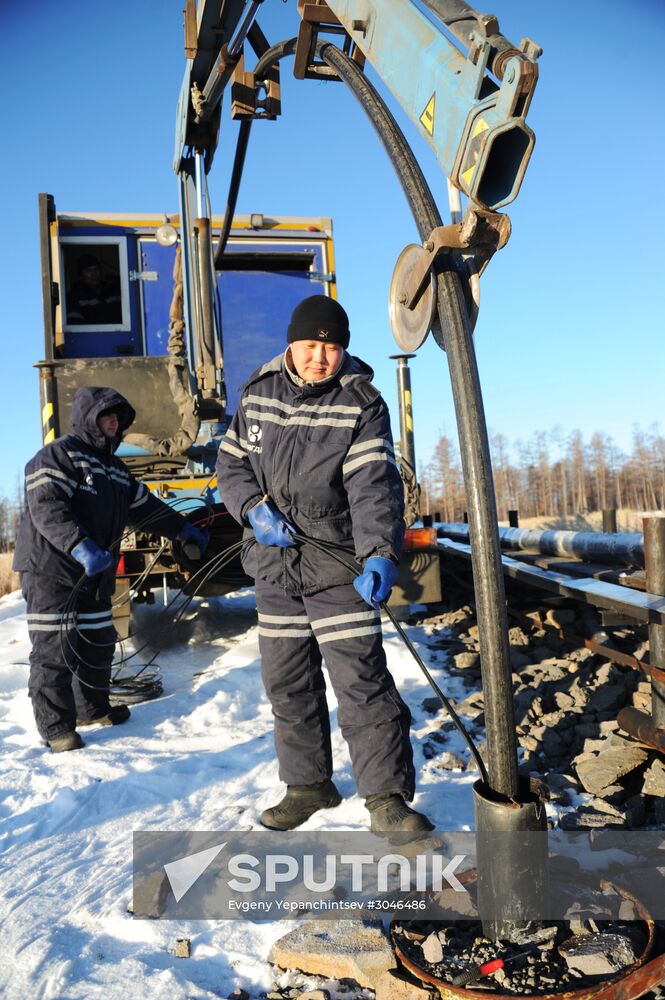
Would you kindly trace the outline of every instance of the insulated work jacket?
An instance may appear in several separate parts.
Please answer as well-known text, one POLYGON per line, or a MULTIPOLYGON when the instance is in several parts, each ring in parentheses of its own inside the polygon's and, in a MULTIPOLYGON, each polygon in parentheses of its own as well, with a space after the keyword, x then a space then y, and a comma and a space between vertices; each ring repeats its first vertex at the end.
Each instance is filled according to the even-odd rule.
MULTIPOLYGON (((135 412, 127 400, 113 389, 86 386, 76 392, 72 409, 71 432, 42 448, 25 467, 25 508, 18 535, 13 568, 20 572, 35 572, 73 585, 81 578, 82 568, 70 555, 72 549, 86 538, 92 539, 100 548, 118 553, 120 537, 126 528, 144 526, 151 533, 175 537, 183 526, 183 519, 148 491, 146 486, 135 479, 124 464, 113 453, 120 443, 122 434, 134 421, 135 412), (119 433, 113 441, 106 438, 97 425, 97 417, 109 408, 119 413, 119 433)), ((111 568, 93 581, 100 596, 110 596, 114 590, 115 568, 111 568)))
MULTIPOLYGON (((244 386, 237 411, 219 449, 217 471, 223 503, 238 522, 247 526, 247 510, 267 495, 283 515, 305 535, 342 546, 346 562, 363 564, 373 554, 399 561, 404 533, 404 506, 402 481, 395 461, 388 410, 378 390, 371 384, 372 371, 364 362, 347 354, 337 376, 325 382, 299 385, 288 374, 282 354, 256 371, 244 386)), ((313 546, 301 542, 294 548, 253 545, 244 561, 249 575, 282 585, 287 593, 309 595, 335 585, 351 583, 355 574, 313 546)))

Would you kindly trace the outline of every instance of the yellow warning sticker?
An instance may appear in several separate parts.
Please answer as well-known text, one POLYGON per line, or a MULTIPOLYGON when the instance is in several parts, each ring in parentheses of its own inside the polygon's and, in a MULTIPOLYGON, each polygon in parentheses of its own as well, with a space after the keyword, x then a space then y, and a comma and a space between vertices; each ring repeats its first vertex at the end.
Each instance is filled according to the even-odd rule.
POLYGON ((420 117, 420 122, 431 137, 433 135, 434 127, 435 105, 435 93, 433 93, 420 117))

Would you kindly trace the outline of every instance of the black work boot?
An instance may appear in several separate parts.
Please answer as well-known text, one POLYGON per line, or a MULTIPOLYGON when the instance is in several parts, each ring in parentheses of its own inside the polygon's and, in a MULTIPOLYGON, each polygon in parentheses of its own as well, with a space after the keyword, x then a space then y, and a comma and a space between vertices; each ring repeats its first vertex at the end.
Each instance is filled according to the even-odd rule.
POLYGON ((371 821, 370 831, 380 833, 422 831, 433 831, 434 826, 425 815, 415 811, 407 805, 402 795, 393 793, 379 793, 368 797, 365 801, 366 807, 370 813, 371 821))
POLYGON ((48 740, 47 743, 52 753, 57 753, 75 750, 83 748, 85 745, 79 734, 74 731, 67 731, 56 736, 48 740))
POLYGON ((118 725, 127 721, 130 717, 130 711, 127 705, 123 704, 119 704, 111 707, 104 715, 93 719, 85 720, 81 720, 77 719, 76 726, 83 727, 95 725, 108 726, 118 725))
POLYGON ((337 806, 341 803, 342 799, 334 783, 330 779, 316 784, 298 786, 294 785, 287 786, 287 792, 281 801, 276 805, 263 811, 260 816, 260 822, 269 829, 282 830, 290 830, 299 826, 318 810, 337 806))

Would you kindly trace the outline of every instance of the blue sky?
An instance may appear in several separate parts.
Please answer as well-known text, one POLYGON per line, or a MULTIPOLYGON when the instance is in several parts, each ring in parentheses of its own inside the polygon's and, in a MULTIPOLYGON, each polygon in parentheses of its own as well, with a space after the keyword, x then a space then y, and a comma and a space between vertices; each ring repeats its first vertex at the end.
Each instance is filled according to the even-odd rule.
MULTIPOLYGON (((539 82, 528 119, 538 141, 521 193, 508 211, 514 227, 509 245, 492 261, 482 280, 482 306, 475 336, 488 424, 513 442, 541 429, 605 431, 627 449, 634 423, 646 427, 663 419, 663 282, 658 277, 663 145, 660 67, 648 42, 665 29, 665 7, 656 0, 589 0, 585 3, 497 0, 492 9, 509 39, 530 36, 543 47, 539 82)), ((177 211, 177 186, 171 167, 176 103, 184 66, 181 0, 118 0, 104 7, 77 0, 3 5, 0 14, 0 80, 5 98, 4 208, 0 264, 4 348, 0 413, 2 464, 0 495, 13 493, 17 472, 40 445, 37 377, 32 365, 43 356, 36 205, 38 191, 52 192, 59 210, 127 212, 177 211)), ((387 357, 396 350, 388 325, 387 296, 393 265, 403 246, 417 238, 404 198, 375 135, 343 84, 293 80, 289 59, 282 64, 282 118, 254 128, 237 211, 332 216, 335 231, 339 298, 351 315, 353 350, 372 365, 397 422, 394 363, 387 357)), ((455 422, 445 356, 430 339, 412 363, 417 457, 426 462, 441 430, 455 437, 455 422)), ((222 212, 237 129, 227 107, 210 184, 214 210, 222 212)), ((265 0, 260 22, 271 43, 297 33, 296 0, 265 0)), ((446 180, 417 130, 397 113, 441 206, 447 208, 446 180)))

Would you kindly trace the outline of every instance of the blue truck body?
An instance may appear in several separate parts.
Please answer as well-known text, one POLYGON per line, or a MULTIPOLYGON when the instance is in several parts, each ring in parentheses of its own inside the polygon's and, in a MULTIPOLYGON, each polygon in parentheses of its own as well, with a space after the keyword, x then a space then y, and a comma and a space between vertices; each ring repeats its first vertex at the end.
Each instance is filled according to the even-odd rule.
MULTIPOLYGON (((191 256, 177 295, 176 254, 186 259, 189 237, 184 239, 179 216, 58 213, 50 196, 40 195, 40 222, 45 331, 44 360, 39 361, 43 442, 67 432, 73 394, 82 385, 110 385, 127 397, 137 411, 137 420, 117 453, 150 488, 181 511, 201 512, 202 500, 223 515, 223 506, 214 475, 218 444, 238 404, 239 388, 255 368, 284 349, 287 324, 293 309, 302 299, 315 294, 336 295, 332 230, 329 218, 235 217, 221 270, 212 269, 214 309, 214 390, 202 392, 201 316, 195 300, 197 281, 191 279, 191 256), (102 279, 92 290, 83 280, 93 259, 102 279), (174 319, 182 330, 179 351, 173 344, 174 319)), ((156 545, 147 538, 134 537, 124 541, 120 572, 130 582, 142 573, 156 545)), ((145 581, 144 595, 165 572, 188 575, 174 553, 145 581)), ((226 516, 218 540, 227 544, 236 529, 226 516)), ((221 229, 222 218, 210 218, 210 236, 213 244, 221 229)), ((213 582, 217 590, 227 589, 219 578, 213 582)))

